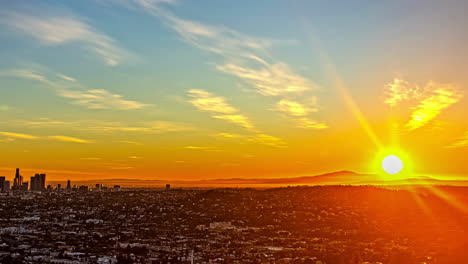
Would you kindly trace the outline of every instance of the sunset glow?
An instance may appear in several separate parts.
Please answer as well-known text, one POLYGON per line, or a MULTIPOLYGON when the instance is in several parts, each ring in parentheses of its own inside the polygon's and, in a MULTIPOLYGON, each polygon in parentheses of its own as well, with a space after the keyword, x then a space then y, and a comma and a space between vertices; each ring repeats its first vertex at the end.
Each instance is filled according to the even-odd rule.
POLYGON ((400 179, 426 176, 441 179, 465 179, 468 165, 464 160, 467 154, 468 113, 466 92, 468 81, 463 65, 468 60, 464 46, 468 38, 465 31, 466 16, 458 5, 439 2, 408 4, 404 1, 381 3, 360 3, 353 7, 360 11, 350 15, 348 4, 300 2, 290 5, 285 2, 263 3, 211 3, 202 8, 194 1, 100 1, 65 3, 58 7, 51 1, 46 0, 36 5, 11 0, 0 8, 0 94, 0 145, 2 149, 0 174, 12 179, 15 168, 20 167, 25 174, 46 173, 51 181, 108 179, 183 180, 200 180, 234 178, 277 178, 309 176, 344 170, 378 175, 386 179, 400 179), (386 173, 381 162, 388 155, 396 155, 403 163, 403 169, 395 174, 386 173), (337 15, 337 20, 322 15, 325 10, 337 15))

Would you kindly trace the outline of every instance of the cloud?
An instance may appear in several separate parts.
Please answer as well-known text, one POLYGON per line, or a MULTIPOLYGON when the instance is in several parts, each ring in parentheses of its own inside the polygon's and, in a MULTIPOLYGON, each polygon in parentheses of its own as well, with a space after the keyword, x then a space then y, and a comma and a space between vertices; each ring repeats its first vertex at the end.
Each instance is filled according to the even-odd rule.
POLYGON ((144 145, 144 144, 140 142, 130 141, 115 141, 115 143, 129 144, 132 145, 144 145))
POLYGON ((88 130, 102 131, 115 132, 139 132, 156 133, 173 132, 194 130, 195 128, 191 126, 184 124, 174 122, 164 121, 155 121, 151 122, 145 122, 143 126, 126 126, 118 123, 110 124, 102 126, 96 125, 98 126, 89 127, 88 130))
POLYGON ((225 102, 225 98, 216 96, 208 92, 201 90, 192 89, 188 91, 188 95, 194 99, 188 101, 198 109, 204 111, 220 113, 227 114, 231 114, 239 111, 225 102))
POLYGON ((454 148, 467 147, 468 145, 468 131, 466 131, 464 135, 458 139, 456 139, 458 140, 447 147, 449 148, 454 148))
POLYGON ((129 56, 127 51, 119 47, 114 39, 96 30, 92 26, 76 17, 59 15, 46 14, 43 10, 34 10, 34 14, 28 14, 5 10, 0 12, 0 24, 4 24, 12 29, 30 36, 36 39, 45 45, 54 46, 75 43, 98 56, 109 66, 115 66, 120 64, 125 57, 129 56))
POLYGON ((139 109, 150 105, 139 102, 128 100, 121 95, 115 94, 103 89, 89 89, 79 84, 77 80, 71 77, 57 73, 49 73, 37 70, 25 69, 14 69, 16 70, 5 71, 0 74, 4 76, 12 76, 37 81, 45 85, 52 90, 59 96, 65 98, 72 99, 72 104, 81 105, 90 109, 113 109, 126 110, 139 109))
POLYGON ((384 101, 384 103, 388 104, 391 106, 395 106, 399 103, 407 100, 414 97, 416 93, 417 88, 410 88, 408 82, 397 78, 395 78, 392 83, 387 84, 385 88, 385 92, 384 92, 386 97, 384 101))
POLYGON ((281 139, 276 137, 265 134, 257 134, 248 138, 248 141, 260 144, 276 147, 286 147, 286 143, 281 139))
POLYGON ((405 127, 410 131, 414 130, 423 126, 440 114, 442 110, 458 102, 462 97, 461 91, 458 90, 455 86, 451 85, 442 85, 433 83, 429 83, 427 88, 431 90, 426 98, 421 101, 415 108, 414 106, 414 111, 411 116, 411 120, 407 123, 405 127))
POLYGON ((99 90, 75 91, 67 90, 63 90, 59 91, 59 95, 66 98, 75 99, 73 103, 75 104, 82 105, 90 109, 105 109, 114 108, 122 110, 127 110, 143 108, 148 105, 139 102, 127 100, 123 99, 123 96, 117 94, 113 94, 106 90, 98 89, 99 90))
POLYGON ((224 59, 224 62, 217 64, 216 69, 221 72, 232 75, 246 83, 258 93, 265 96, 273 96, 282 98, 287 96, 289 98, 302 95, 304 92, 316 90, 320 87, 316 83, 294 72, 288 64, 274 59, 270 52, 271 46, 279 41, 247 35, 224 26, 211 25, 195 21, 183 19, 170 12, 161 5, 160 1, 138 0, 137 4, 150 14, 159 18, 170 28, 174 30, 183 40, 193 46, 203 50, 217 55, 224 59))
POLYGON ((308 129, 324 129, 329 127, 327 125, 316 121, 306 117, 295 119, 296 123, 297 122, 298 127, 308 129))
POLYGON ((328 126, 320 122, 311 119, 307 117, 310 113, 318 111, 316 107, 316 97, 313 97, 311 101, 313 105, 312 107, 307 106, 299 102, 285 99, 280 100, 275 106, 274 110, 281 112, 292 118, 292 120, 298 127, 306 129, 323 129, 328 128, 328 126))
POLYGON ((184 149, 197 150, 213 152, 219 152, 220 150, 215 147, 207 146, 185 146, 184 149))
POLYGON ((36 136, 28 134, 19 133, 11 132, 0 132, 0 135, 8 138, 11 139, 11 138, 16 139, 25 139, 29 140, 46 139, 52 140, 69 142, 82 143, 92 143, 93 141, 86 140, 74 137, 64 136, 36 136))
POLYGON ((285 113, 294 117, 303 117, 308 115, 309 113, 319 111, 315 108, 311 108, 304 105, 298 102, 293 101, 285 99, 281 99, 276 105, 274 109, 281 112, 285 113))
POLYGON ((23 139, 27 139, 32 140, 39 139, 39 137, 27 134, 20 133, 8 132, 0 132, 0 135, 9 138, 23 139))
POLYGON ((258 69, 253 69, 252 67, 244 66, 232 63, 229 63, 222 66, 218 66, 217 69, 221 71, 235 76, 243 80, 256 89, 256 91, 263 95, 272 96, 278 96, 293 93, 298 93, 315 89, 317 86, 305 78, 301 76, 294 74, 288 65, 284 63, 265 64, 258 69))
POLYGON ((211 117, 215 118, 225 120, 231 123, 239 126, 246 129, 251 130, 255 130, 254 126, 252 125, 246 116, 238 114, 234 115, 215 115, 211 117))
POLYGON ((251 36, 234 30, 224 26, 217 26, 205 24, 200 22, 183 19, 166 10, 161 7, 159 2, 141 0, 137 1, 143 9, 149 13, 162 19, 164 23, 174 30, 183 40, 192 45, 203 50, 222 56, 227 61, 222 65, 215 67, 220 71, 233 75, 248 83, 257 90, 260 94, 274 96, 291 93, 297 93, 309 90, 313 90, 319 87, 315 83, 293 72, 287 64, 281 61, 275 62, 269 62, 272 58, 268 51, 275 41, 270 39, 251 36))
MULTIPOLYGON (((157 121, 143 122, 138 125, 129 125, 118 122, 110 122, 99 120, 89 120, 67 121, 54 120, 49 118, 42 118, 35 120, 18 120, 14 123, 32 128, 39 127, 61 127, 59 128, 67 127, 76 130, 106 132, 133 132, 156 133, 171 132, 195 130, 195 128, 187 124, 167 121, 157 121)), ((122 143, 139 145, 142 143, 130 141, 119 141, 122 143)))
POLYGON ((393 83, 387 84, 384 92, 386 96, 384 102, 393 107, 399 106, 403 104, 408 105, 415 105, 410 108, 412 111, 410 119, 406 124, 405 127, 409 132, 424 126, 440 114, 443 110, 460 101, 463 97, 462 90, 454 84, 443 84, 430 81, 423 87, 419 87, 416 85, 411 85, 406 81, 399 79, 394 79, 393 83))
POLYGON ((236 125, 245 129, 251 130, 255 130, 255 128, 246 116, 241 114, 238 114, 239 110, 233 107, 227 103, 224 97, 216 96, 209 92, 202 90, 188 90, 188 96, 192 98, 189 102, 199 110, 213 113, 212 116, 214 118, 221 119, 236 125))
POLYGON ((247 142, 264 145, 274 147, 286 147, 287 145, 282 139, 269 135, 262 133, 260 133, 249 135, 234 134, 228 133, 218 133, 213 136, 228 139, 235 139, 247 142))
POLYGON ((67 142, 82 143, 93 143, 93 141, 82 139, 74 137, 64 136, 48 136, 47 138, 54 140, 67 142))

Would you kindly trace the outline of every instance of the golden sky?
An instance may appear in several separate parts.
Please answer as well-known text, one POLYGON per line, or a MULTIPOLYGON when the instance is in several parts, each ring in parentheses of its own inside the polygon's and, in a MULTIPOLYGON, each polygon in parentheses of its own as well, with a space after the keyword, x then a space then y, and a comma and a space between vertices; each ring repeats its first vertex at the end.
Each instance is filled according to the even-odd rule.
POLYGON ((257 2, 203 1, 159 1, 85 1, 57 4, 51 1, 38 1, 33 5, 18 0, 0 7, 0 161, 0 174, 12 178, 18 166, 27 178, 36 173, 48 173, 48 180, 123 178, 148 179, 196 179, 280 177, 304 176, 349 169, 361 173, 376 173, 375 160, 383 151, 403 155, 408 177, 424 175, 450 179, 467 177, 468 132, 467 67, 466 3, 462 1, 398 1, 383 3, 364 1, 352 6, 324 1, 287 3, 280 1, 257 2))

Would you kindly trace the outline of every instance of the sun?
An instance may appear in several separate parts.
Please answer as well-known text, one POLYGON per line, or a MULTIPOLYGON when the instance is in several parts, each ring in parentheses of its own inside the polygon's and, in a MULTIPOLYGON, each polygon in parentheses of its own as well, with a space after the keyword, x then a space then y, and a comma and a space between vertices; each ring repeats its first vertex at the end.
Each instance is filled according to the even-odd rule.
POLYGON ((386 173, 394 175, 395 174, 399 173, 403 168, 403 162, 400 158, 395 155, 391 155, 387 156, 383 159, 381 164, 382 166, 382 168, 386 173))

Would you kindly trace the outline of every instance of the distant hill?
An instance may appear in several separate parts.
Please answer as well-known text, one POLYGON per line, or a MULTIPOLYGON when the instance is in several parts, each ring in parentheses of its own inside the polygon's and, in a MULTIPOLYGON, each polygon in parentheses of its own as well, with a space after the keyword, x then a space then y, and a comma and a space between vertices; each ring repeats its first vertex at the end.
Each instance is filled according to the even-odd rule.
MULTIPOLYGON (((340 171, 313 176, 306 176, 286 178, 259 178, 251 179, 237 178, 223 179, 201 180, 192 181, 172 180, 150 180, 128 179, 103 179, 80 181, 75 181, 71 184, 92 186, 99 183, 107 186, 120 185, 124 187, 162 187, 168 183, 174 186, 193 187, 237 187, 260 186, 275 186, 298 185, 443 185, 468 186, 468 180, 440 180, 425 176, 402 180, 400 179, 393 180, 383 179, 381 176, 373 174, 360 174, 350 171, 340 171)), ((64 182, 49 182, 54 185, 60 183, 64 186, 64 182)))

